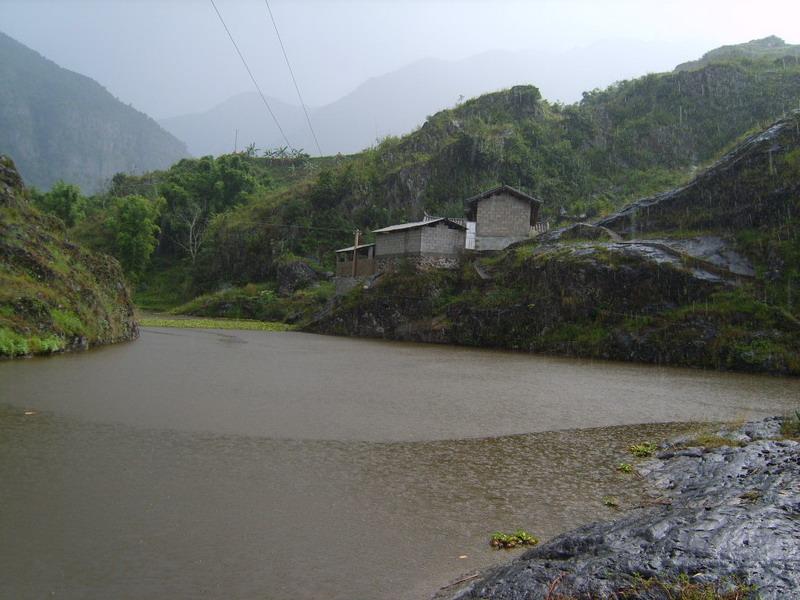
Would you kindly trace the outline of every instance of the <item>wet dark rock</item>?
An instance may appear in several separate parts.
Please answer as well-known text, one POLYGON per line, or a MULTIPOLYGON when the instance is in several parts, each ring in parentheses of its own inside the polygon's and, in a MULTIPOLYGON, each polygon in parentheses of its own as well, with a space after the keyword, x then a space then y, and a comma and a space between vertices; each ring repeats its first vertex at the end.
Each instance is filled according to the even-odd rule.
POLYGON ((676 251, 691 257, 703 260, 717 267, 733 274, 752 278, 756 273, 751 261, 736 250, 730 240, 717 236, 710 235, 708 236, 699 236, 681 239, 667 239, 649 240, 668 246, 676 251))
MULTIPOLYGON (((659 503, 652 507, 635 510, 617 521, 594 523, 564 534, 528 552, 510 564, 489 570, 457 591, 446 588, 435 597, 442 599, 544 600, 557 581, 555 592, 571 598, 618 598, 619 591, 636 589, 637 577, 655 577, 663 581, 675 581, 683 575, 698 583, 721 583, 737 580, 754 586, 763 600, 800 598, 800 442, 769 439, 780 426, 779 418, 748 424, 734 431, 753 440, 746 446, 668 453, 643 465, 639 471, 652 484, 659 503)), ((658 589, 645 590, 626 597, 644 599, 669 597, 658 589)))
POLYGON ((791 116, 778 121, 760 134, 752 136, 686 185, 668 192, 634 202, 621 211, 598 222, 597 225, 606 227, 624 236, 635 237, 640 233, 676 230, 720 230, 734 232, 749 228, 772 227, 784 223, 789 215, 795 214, 797 189, 800 183, 792 171, 794 167, 793 151, 800 140, 800 111, 795 111, 791 116))
POLYGON ((284 296, 289 296, 297 290, 307 287, 325 277, 320 274, 305 262, 301 260, 296 260, 280 264, 277 269, 277 273, 278 293, 284 296))
POLYGON ((16 206, 19 201, 17 192, 23 188, 23 182, 12 160, 6 156, 0 155, 0 206, 16 206))
POLYGON ((582 240, 609 241, 621 241, 620 236, 608 228, 586 223, 577 223, 570 226, 545 233, 539 239, 544 242, 567 241, 582 240))

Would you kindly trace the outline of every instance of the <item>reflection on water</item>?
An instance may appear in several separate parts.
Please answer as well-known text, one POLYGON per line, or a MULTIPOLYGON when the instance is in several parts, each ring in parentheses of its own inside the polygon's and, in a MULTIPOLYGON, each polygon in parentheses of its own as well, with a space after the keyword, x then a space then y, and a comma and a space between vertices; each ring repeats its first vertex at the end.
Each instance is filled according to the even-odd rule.
POLYGON ((668 424, 613 427, 627 422, 749 417, 786 410, 798 396, 798 381, 533 357, 524 355, 282 334, 147 331, 140 342, 52 360, 0 362, 0 597, 141 598, 399 599, 428 597, 438 586, 466 572, 510 557, 487 547, 491 531, 523 527, 542 538, 616 512, 601 503, 604 495, 616 495, 624 507, 639 503, 644 492, 637 477, 615 472, 630 443, 666 437, 689 427, 668 424), (546 431, 577 427, 596 427, 577 431, 546 431))
POLYGON ((392 343, 288 333, 147 330, 137 342, 91 352, 44 359, 0 363, 0 399, 103 423, 117 422, 140 427, 253 435, 273 438, 389 441, 451 439, 637 423, 748 418, 787 410, 800 394, 800 379, 784 379, 616 363, 583 361, 442 346, 392 343))

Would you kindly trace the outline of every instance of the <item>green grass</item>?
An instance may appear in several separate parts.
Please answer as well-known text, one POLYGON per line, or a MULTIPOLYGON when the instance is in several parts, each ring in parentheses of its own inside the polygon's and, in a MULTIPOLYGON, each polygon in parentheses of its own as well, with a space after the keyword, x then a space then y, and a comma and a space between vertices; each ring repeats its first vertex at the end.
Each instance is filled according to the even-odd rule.
POLYGON ((20 356, 26 356, 32 354, 47 354, 60 351, 64 349, 66 345, 64 339, 53 335, 38 336, 34 335, 25 336, 4 327, 0 327, 0 356, 7 356, 11 357, 20 356))
POLYGON ((655 453, 657 449, 657 445, 651 442, 642 442, 642 443, 630 445, 628 449, 630 453, 639 458, 647 458, 651 456, 655 453))
POLYGON ((717 582, 694 582, 688 574, 682 574, 675 580, 637 577, 634 583, 626 589, 618 591, 618 597, 625 599, 633 599, 645 596, 650 597, 666 598, 670 600, 745 600, 759 597, 756 593, 756 586, 749 585, 736 579, 729 580, 724 578, 717 582))
POLYGON ((196 319, 186 319, 155 317, 143 317, 139 319, 140 326, 145 327, 212 329, 252 330, 278 332, 291 330, 292 326, 281 323, 234 319, 210 319, 206 318, 196 319))
POLYGON ((713 449, 723 447, 741 447, 745 445, 744 443, 714 434, 701 434, 695 438, 684 443, 680 446, 689 447, 700 447, 708 449, 713 449))
POLYGON ((188 291, 190 282, 190 269, 183 261, 171 261, 164 259, 155 259, 133 293, 134 304, 143 310, 160 312, 169 310, 187 301, 191 296, 188 291))

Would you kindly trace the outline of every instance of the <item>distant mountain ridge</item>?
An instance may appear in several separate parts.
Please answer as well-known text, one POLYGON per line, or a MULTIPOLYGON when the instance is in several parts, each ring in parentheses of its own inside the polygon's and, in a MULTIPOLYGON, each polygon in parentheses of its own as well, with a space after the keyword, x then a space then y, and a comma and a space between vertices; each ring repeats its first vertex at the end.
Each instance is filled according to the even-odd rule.
MULTIPOLYGON (((554 100, 571 101, 579 99, 584 91, 653 70, 671 70, 676 61, 670 60, 671 46, 629 41, 608 41, 558 54, 529 51, 491 51, 454 61, 430 58, 418 60, 394 71, 368 79, 337 101, 315 108, 310 107, 311 119, 324 154, 349 154, 361 151, 387 136, 403 135, 422 125, 428 116, 448 107, 454 107, 462 100, 528 82, 540 88, 544 97, 554 100), (620 67, 620 59, 626 57, 625 66, 620 67), (576 74, 565 78, 564 73, 576 74)), ((232 151, 237 128, 240 149, 254 142, 258 148, 274 148, 285 144, 256 92, 247 92, 233 97, 205 112, 159 120, 163 127, 185 142, 193 155, 219 154, 232 151)), ((268 98, 292 145, 315 155, 316 149, 300 106, 268 98)))
POLYGON ((49 189, 59 179, 80 185, 85 192, 96 192, 117 172, 142 172, 166 167, 188 154, 185 144, 161 128, 153 119, 118 100, 94 80, 63 68, 6 35, 0 32, 0 152, 11 155, 27 184, 49 189))
POLYGON ((678 65, 675 70, 680 71, 700 68, 712 63, 719 63, 731 61, 752 60, 780 60, 793 59, 794 64, 800 63, 800 45, 787 44, 784 40, 776 36, 770 36, 760 39, 752 40, 746 43, 722 46, 706 53, 699 59, 678 65))

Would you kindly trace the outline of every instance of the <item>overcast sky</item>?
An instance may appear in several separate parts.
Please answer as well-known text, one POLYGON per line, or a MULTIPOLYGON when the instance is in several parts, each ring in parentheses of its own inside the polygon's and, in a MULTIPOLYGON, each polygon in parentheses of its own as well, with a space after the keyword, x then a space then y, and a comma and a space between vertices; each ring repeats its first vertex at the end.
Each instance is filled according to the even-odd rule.
MULTIPOLYGON (((369 77, 383 74, 424 57, 459 59, 490 50, 561 52, 610 40, 648 42, 636 52, 652 52, 649 71, 664 70, 722 44, 737 43, 774 34, 793 44, 800 41, 800 1, 706 0, 530 0, 525 2, 508 0, 271 0, 271 6, 307 104, 319 106, 337 99, 369 77)), ((253 88, 209 0, 0 0, 0 30, 65 67, 95 78, 120 99, 157 118, 204 110, 235 94, 253 88)), ((297 101, 263 0, 215 0, 265 93, 291 102, 297 101)))

